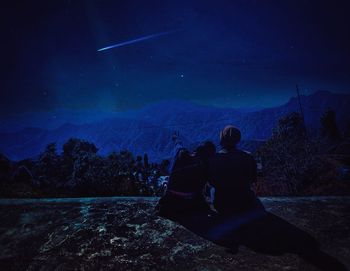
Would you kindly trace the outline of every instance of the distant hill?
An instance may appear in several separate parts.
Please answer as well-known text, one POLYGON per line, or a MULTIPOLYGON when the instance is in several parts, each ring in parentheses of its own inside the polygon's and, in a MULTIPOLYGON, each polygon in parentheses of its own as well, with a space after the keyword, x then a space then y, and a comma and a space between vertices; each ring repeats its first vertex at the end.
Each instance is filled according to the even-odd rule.
MULTIPOLYGON (((220 130, 227 124, 233 124, 241 129, 243 136, 243 146, 249 149, 267 139, 280 118, 293 111, 299 111, 299 106, 296 98, 292 98, 289 102, 281 106, 255 111, 240 109, 204 106, 182 101, 165 101, 148 105, 140 109, 127 112, 118 112, 114 113, 94 111, 84 112, 71 111, 71 120, 69 111, 55 112, 49 114, 35 113, 31 119, 29 114, 17 121, 8 120, 0 126, 0 151, 13 160, 18 160, 35 156, 42 152, 48 143, 57 142, 59 148, 63 143, 71 137, 77 137, 88 140, 96 144, 100 154, 105 155, 112 151, 127 149, 136 154, 148 153, 150 158, 158 161, 171 155, 172 146, 171 135, 174 130, 179 130, 185 144, 189 147, 193 147, 203 140, 212 140, 217 143, 220 130), (33 124, 36 128, 28 127, 20 127, 27 123, 33 124), (50 122, 51 116, 56 116, 55 121, 50 122)), ((350 95, 333 93, 325 91, 320 91, 308 96, 302 96, 301 100, 305 116, 305 120, 310 133, 315 133, 319 128, 319 119, 323 112, 329 107, 336 110, 339 127, 343 129, 350 118, 350 95)))

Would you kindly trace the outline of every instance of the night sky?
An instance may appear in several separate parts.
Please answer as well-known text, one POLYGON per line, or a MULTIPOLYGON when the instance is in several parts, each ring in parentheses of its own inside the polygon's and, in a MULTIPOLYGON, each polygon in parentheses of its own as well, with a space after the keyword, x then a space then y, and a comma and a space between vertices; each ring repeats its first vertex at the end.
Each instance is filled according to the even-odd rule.
POLYGON ((0 117, 28 111, 50 110, 58 108, 79 109, 126 110, 140 107, 151 102, 167 99, 182 99, 212 105, 239 107, 267 107, 283 103, 295 94, 295 83, 300 84, 304 95, 320 89, 346 93, 350 88, 350 1, 289 0, 285 1, 238 0, 222 1, 88 1, 61 0, 57 1, 13 1, 9 4, 1 4, 0 26, 1 30, 1 68, 0 117), (100 52, 97 49, 113 44, 154 34, 174 30, 178 31, 152 39, 100 52))

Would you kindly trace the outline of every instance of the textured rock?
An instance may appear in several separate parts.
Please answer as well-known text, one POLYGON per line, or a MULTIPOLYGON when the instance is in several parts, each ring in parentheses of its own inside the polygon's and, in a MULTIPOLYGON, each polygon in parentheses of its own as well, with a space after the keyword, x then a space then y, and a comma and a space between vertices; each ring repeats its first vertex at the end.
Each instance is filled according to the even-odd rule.
MULTIPOLYGON (((0 270, 318 270, 295 255, 289 254, 274 256, 257 253, 242 246, 236 254, 229 253, 226 249, 201 238, 172 221, 157 217, 153 212, 157 199, 153 198, 116 198, 16 200, 0 200, 0 270)), ((350 235, 349 216, 350 198, 264 198, 263 202, 267 209, 313 235, 320 243, 323 250, 350 267, 350 235)))

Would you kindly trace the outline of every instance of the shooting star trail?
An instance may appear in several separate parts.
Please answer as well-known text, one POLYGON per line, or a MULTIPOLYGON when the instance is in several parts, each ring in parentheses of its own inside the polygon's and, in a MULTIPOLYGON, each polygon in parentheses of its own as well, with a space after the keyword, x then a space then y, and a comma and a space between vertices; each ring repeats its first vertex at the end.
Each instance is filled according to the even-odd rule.
POLYGON ((174 33, 180 31, 178 28, 177 30, 175 30, 164 32, 149 35, 135 39, 127 41, 126 41, 112 45, 105 47, 102 48, 97 50, 99 52, 107 50, 114 48, 116 48, 131 44, 136 43, 142 41, 151 39, 166 35, 174 33))

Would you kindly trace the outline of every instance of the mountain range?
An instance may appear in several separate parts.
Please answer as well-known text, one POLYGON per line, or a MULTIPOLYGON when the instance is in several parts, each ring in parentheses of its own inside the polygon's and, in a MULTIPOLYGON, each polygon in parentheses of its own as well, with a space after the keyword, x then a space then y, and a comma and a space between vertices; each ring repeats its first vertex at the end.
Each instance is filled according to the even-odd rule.
MULTIPOLYGON (((148 154, 151 160, 156 161, 170 157, 172 148, 171 136, 175 130, 179 131, 185 145, 192 148, 204 140, 213 140, 217 145, 220 130, 227 124, 233 124, 241 129, 243 137, 243 147, 252 147, 270 137, 273 129, 277 124, 280 118, 292 112, 299 112, 300 108, 297 98, 291 98, 287 103, 279 106, 257 110, 252 110, 206 106, 178 100, 157 102, 139 109, 122 112, 76 111, 59 110, 51 112, 44 112, 28 113, 16 118, 3 120, 0 124, 0 152, 13 160, 19 160, 36 156, 42 152, 48 143, 56 142, 60 151, 63 144, 71 137, 76 137, 93 142, 99 148, 100 155, 105 155, 111 152, 127 149, 136 155, 148 154)), ((337 121, 340 129, 344 129, 350 119, 350 95, 323 91, 319 91, 307 96, 301 96, 301 102, 305 118, 305 122, 310 133, 315 134, 319 128, 321 115, 330 107, 337 112, 337 121)))

